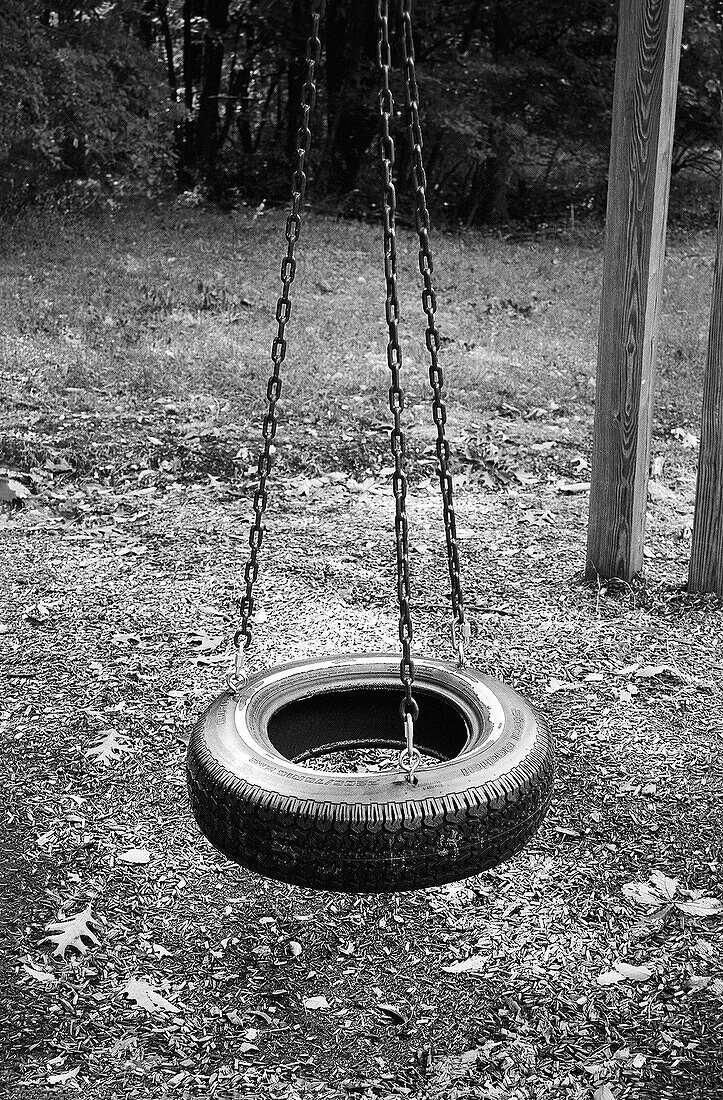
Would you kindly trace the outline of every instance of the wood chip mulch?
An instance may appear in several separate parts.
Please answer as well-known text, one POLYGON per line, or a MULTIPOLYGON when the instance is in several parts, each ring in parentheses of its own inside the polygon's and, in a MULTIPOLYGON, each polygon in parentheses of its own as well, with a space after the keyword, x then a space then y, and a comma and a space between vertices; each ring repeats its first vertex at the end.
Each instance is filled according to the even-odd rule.
MULTIPOLYGON (((474 482, 460 488, 458 508, 467 586, 475 627, 475 663, 518 687, 548 717, 557 737, 559 773, 553 807, 539 836, 508 865, 473 880, 414 894, 360 898, 318 894, 256 878, 215 853, 196 830, 185 801, 184 752, 189 719, 220 686, 234 593, 244 554, 245 492, 217 481, 145 491, 97 486, 80 521, 24 509, 6 514, 1 647, 9 680, 3 703, 6 802, 3 823, 5 962, 0 1009, 6 1029, 5 1084, 14 1096, 120 1096, 409 1097, 465 1100, 703 1098, 721 1096, 723 1000, 719 915, 695 916, 671 906, 659 913, 630 901, 622 887, 658 871, 678 881, 678 900, 721 896, 721 635, 723 616, 716 600, 687 596, 670 581, 685 549, 653 521, 652 558, 643 584, 590 591, 578 582, 585 530, 585 493, 565 493, 544 477, 496 493, 474 482), (88 906, 92 925, 60 955, 46 937, 88 906), (618 962, 648 969, 649 978, 597 983, 618 962)), ((255 660, 259 666, 319 652, 394 648, 392 497, 381 480, 291 478, 278 486, 265 553, 255 660)), ((411 500, 418 653, 446 655, 446 601, 439 507, 431 481, 420 479, 411 500)))

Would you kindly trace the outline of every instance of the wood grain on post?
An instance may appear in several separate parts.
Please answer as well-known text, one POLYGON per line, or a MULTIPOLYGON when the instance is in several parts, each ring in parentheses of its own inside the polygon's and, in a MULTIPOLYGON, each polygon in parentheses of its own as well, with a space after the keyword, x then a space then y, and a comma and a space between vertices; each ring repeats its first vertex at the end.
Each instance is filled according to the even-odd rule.
POLYGON ((723 177, 722 173, 716 255, 706 368, 703 392, 703 405, 693 537, 688 584, 689 591, 714 592, 723 597, 723 177))
POLYGON ((657 327, 661 294, 674 119, 684 0, 621 0, 616 64, 599 339, 586 572, 586 579, 618 577, 627 581, 642 569, 657 327))

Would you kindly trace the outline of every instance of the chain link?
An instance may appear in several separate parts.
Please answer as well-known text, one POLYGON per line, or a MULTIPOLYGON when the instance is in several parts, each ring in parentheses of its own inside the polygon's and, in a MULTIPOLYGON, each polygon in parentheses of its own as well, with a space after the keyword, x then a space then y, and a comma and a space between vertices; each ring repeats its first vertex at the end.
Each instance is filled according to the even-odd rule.
POLYGON ((400 379, 402 355, 399 339, 399 304, 397 288, 396 215, 396 192, 393 180, 395 150, 390 128, 394 105, 389 79, 391 64, 388 12, 388 0, 378 0, 377 15, 379 33, 377 54, 382 86, 379 96, 379 106, 382 124, 382 134, 380 144, 384 173, 383 217, 384 233, 384 267, 386 290, 385 313, 388 331, 387 363, 391 373, 391 385, 389 391, 389 406, 395 420, 390 436, 394 467, 392 483, 395 500, 395 526, 399 620, 399 637, 402 648, 400 674, 404 692, 400 710, 407 734, 407 754, 410 764, 413 741, 409 734, 418 715, 418 706, 412 694, 415 669, 411 653, 413 634, 410 606, 410 578, 407 513, 406 509, 407 481, 405 466, 405 438, 402 426, 404 396, 400 379))
MULTIPOLYGON (((401 385, 402 354, 399 339, 399 304, 397 286, 395 148, 391 132, 394 104, 390 83, 391 55, 387 0, 377 0, 379 34, 377 52, 382 81, 379 103, 382 124, 381 151, 384 173, 384 266, 386 289, 385 313, 388 330, 387 361, 391 374, 389 406, 395 420, 390 436, 394 464, 395 528, 400 641, 402 649, 400 676, 404 691, 400 711, 405 731, 405 748, 400 755, 400 764, 412 783, 420 755, 413 745, 413 729, 420 710, 412 693, 415 671, 412 656, 413 626, 411 621, 405 436, 402 427, 404 395, 401 385)), ((245 592, 239 603, 241 623, 234 636, 235 664, 227 679, 231 689, 235 691, 245 678, 245 652, 251 644, 253 615, 255 606, 253 590, 259 572, 258 555, 262 545, 268 493, 267 485, 275 452, 274 441, 278 427, 277 406, 282 391, 281 368, 288 350, 284 332, 291 317, 291 289, 296 271, 295 247, 300 235, 302 209, 307 181, 305 166, 312 138, 308 122, 316 100, 315 74, 319 64, 321 49, 319 30, 325 0, 312 0, 312 29, 306 49, 306 75, 302 95, 302 118, 297 137, 298 160, 292 179, 292 205, 286 224, 287 251, 281 263, 282 292, 276 306, 277 331, 271 350, 273 369, 267 385, 268 405, 262 428, 263 445, 258 458, 258 482, 253 501, 254 516, 249 533, 250 554, 244 572, 245 592)), ((464 644, 468 637, 458 553, 452 479, 449 471, 450 449, 445 433, 446 409, 443 397, 443 373, 438 361, 440 339, 436 321, 436 296, 432 280, 433 264, 428 238, 430 222, 426 199, 426 189, 411 20, 411 0, 402 0, 402 49, 405 99, 413 151, 412 171, 415 190, 416 227, 419 238, 419 267, 423 280, 422 303, 427 319, 425 338, 430 357, 429 379, 433 394, 432 409, 437 432, 436 450, 443 507, 452 603, 452 637, 462 667, 465 663, 464 644)))
POLYGON ((408 127, 412 144, 412 174, 415 192, 415 221, 419 242, 419 269, 423 279, 422 303, 427 319, 425 342, 430 356, 429 379, 433 393, 432 402, 433 419, 437 429, 437 469, 442 497, 452 606, 452 640, 461 668, 466 664, 464 645, 469 639, 469 624, 466 619, 457 541, 452 478, 449 470, 450 450, 445 431, 447 416, 443 393, 444 375, 438 360, 440 337, 436 322, 436 295, 432 279, 433 263, 429 242, 430 219, 426 199, 426 175, 423 162, 423 142, 419 114, 419 95, 416 77, 411 12, 412 0, 402 0, 402 27, 401 44, 404 69, 404 88, 408 127))
POLYGON ((267 385, 267 409, 262 428, 263 445, 258 458, 258 481, 253 502, 254 515, 249 534, 250 555, 244 571, 245 592, 239 603, 241 622, 234 636, 233 642, 236 653, 235 666, 226 679, 233 691, 242 683, 244 664, 239 655, 250 647, 252 634, 251 627, 255 604, 253 590, 259 572, 258 555, 263 542, 264 526, 263 521, 268 498, 267 482, 271 472, 275 453, 274 440, 278 426, 277 407, 282 387, 280 374, 287 348, 285 332, 292 310, 290 294, 296 271, 295 246, 300 236, 301 216, 307 181, 305 166, 311 140, 309 121, 316 99, 315 73, 319 65, 321 50, 319 28, 324 9, 324 0, 312 0, 312 28, 306 50, 306 74, 302 94, 302 117, 297 136, 297 164, 292 177, 292 205, 286 224, 287 251, 281 263, 282 294, 277 301, 276 311, 277 333, 272 344, 271 354, 273 369, 267 385))

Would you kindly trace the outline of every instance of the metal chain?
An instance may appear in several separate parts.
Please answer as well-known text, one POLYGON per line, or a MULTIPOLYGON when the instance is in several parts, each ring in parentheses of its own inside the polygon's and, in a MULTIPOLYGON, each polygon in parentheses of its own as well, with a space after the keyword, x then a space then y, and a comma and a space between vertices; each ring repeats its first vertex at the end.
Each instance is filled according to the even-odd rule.
POLYGON ((292 205, 286 224, 287 251, 281 263, 282 292, 276 307, 277 333, 272 344, 271 354, 273 369, 267 385, 268 406, 262 429, 263 445, 258 458, 258 482, 253 501, 254 516, 249 533, 250 555, 244 571, 245 592, 239 603, 241 622, 234 636, 235 664, 227 676, 228 687, 235 692, 246 679, 245 654, 251 643, 251 625, 255 604, 253 590, 259 573, 258 554, 262 545, 264 528, 263 519, 267 504, 267 482, 271 472, 275 450, 273 443, 277 429, 277 407, 282 387, 280 373, 287 349, 285 330, 292 313, 290 294, 296 271, 295 246, 300 236, 301 214, 307 181, 305 166, 311 140, 309 121, 316 99, 315 72, 319 65, 321 50, 319 28, 325 5, 323 0, 312 0, 312 28, 306 47, 306 73, 302 93, 302 117, 297 136, 298 160, 292 179, 292 205))
POLYGON ((425 342, 430 356, 429 379, 433 393, 432 404, 433 419, 437 429, 436 449, 438 464, 437 470, 442 498, 452 605, 452 640, 461 668, 466 666, 465 644, 469 639, 469 624, 466 619, 457 541, 452 478, 449 470, 450 448, 444 432, 447 416, 443 393, 444 375, 438 360, 440 337, 435 318, 437 301, 432 279, 433 263, 429 242, 430 219, 426 199, 426 175, 423 163, 423 142, 419 114, 419 95, 416 77, 411 12, 412 0, 402 0, 402 56, 404 68, 404 86, 407 121, 413 149, 412 173, 416 197, 415 210, 416 229, 419 239, 419 269, 423 279, 422 303, 427 319, 425 342))
POLYGON ((380 143, 384 174, 383 218, 384 230, 384 268, 386 288, 385 314, 388 329, 387 362, 392 375, 388 403, 395 421, 390 435, 392 455, 394 459, 393 488, 396 503, 395 522, 398 603, 399 607, 399 637, 402 648, 400 675, 404 691, 400 711, 404 725, 406 745, 400 756, 399 762, 410 781, 414 781, 414 774, 420 755, 413 742, 413 727, 420 711, 412 693, 415 669, 411 653, 413 630, 410 611, 410 577, 406 502, 407 482, 405 467, 405 438, 402 426, 404 395, 400 380, 402 354, 399 339, 399 305, 397 289, 397 261, 395 227, 396 193, 393 178, 395 151, 390 129, 394 106, 389 80, 391 61, 388 16, 388 0, 377 0, 378 31, 377 53, 382 85, 378 98, 383 130, 380 143))

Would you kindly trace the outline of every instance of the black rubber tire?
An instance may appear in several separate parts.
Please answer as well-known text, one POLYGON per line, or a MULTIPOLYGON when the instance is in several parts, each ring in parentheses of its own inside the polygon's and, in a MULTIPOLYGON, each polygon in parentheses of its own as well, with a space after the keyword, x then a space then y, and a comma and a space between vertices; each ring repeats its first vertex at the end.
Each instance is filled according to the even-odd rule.
POLYGON ((377 703, 395 712, 394 738, 401 737, 399 657, 389 654, 365 654, 292 662, 251 678, 237 697, 227 693, 214 700, 193 728, 189 743, 187 773, 192 811, 203 833, 219 851, 256 873, 300 886, 353 893, 402 891, 442 884, 482 872, 510 858, 531 837, 544 817, 553 789, 553 750, 548 730, 521 696, 493 678, 439 661, 415 660, 415 698, 420 702, 419 743, 438 755, 457 754, 417 771, 418 783, 412 786, 400 772, 328 773, 303 767, 292 759, 340 740, 347 744, 389 744, 381 734, 368 735, 377 703), (276 741, 289 741, 283 753, 273 744, 270 728, 276 741))

